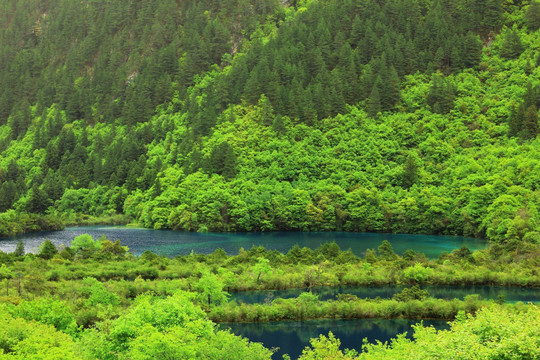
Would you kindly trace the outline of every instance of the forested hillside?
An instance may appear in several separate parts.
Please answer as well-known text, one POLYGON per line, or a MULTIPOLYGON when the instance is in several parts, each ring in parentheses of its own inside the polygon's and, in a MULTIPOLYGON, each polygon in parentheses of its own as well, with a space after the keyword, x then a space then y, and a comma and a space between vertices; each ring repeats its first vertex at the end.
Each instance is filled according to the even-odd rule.
POLYGON ((74 1, 0 0, 0 213, 0 234, 5 235, 87 221, 133 221, 146 227, 206 231, 333 230, 449 234, 484 237, 499 243, 540 240, 540 149, 538 114, 540 103, 540 3, 536 1, 468 0, 348 0, 276 1, 272 0, 210 1, 74 1))

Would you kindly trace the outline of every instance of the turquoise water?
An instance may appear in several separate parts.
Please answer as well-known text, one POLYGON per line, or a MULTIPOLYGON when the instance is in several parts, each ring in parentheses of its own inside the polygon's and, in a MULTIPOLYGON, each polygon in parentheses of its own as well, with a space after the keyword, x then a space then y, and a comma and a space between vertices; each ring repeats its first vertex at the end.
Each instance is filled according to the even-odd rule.
POLYGON ((384 239, 390 241, 395 251, 400 254, 409 249, 424 253, 431 258, 436 258, 444 251, 449 252, 464 245, 468 246, 472 250, 485 248, 487 244, 485 240, 461 237, 445 236, 365 233, 327 232, 279 232, 257 233, 192 233, 168 230, 155 230, 108 226, 90 226, 86 227, 72 227, 59 231, 34 233, 8 238, 0 239, 0 250, 6 252, 14 251, 17 241, 22 240, 27 252, 36 252, 43 241, 49 239, 58 246, 66 246, 70 244, 74 237, 84 233, 89 233, 95 238, 104 235, 113 240, 120 239, 123 245, 127 245, 136 256, 148 250, 161 255, 172 256, 189 254, 192 250, 198 253, 208 254, 219 248, 224 249, 228 254, 233 255, 237 254, 240 248, 249 249, 253 246, 260 246, 285 253, 296 244, 302 247, 315 248, 324 243, 334 241, 344 250, 351 249, 354 254, 361 255, 369 248, 376 249, 384 239))
MULTIPOLYGON (((444 299, 463 299, 466 295, 476 294, 485 299, 498 299, 500 295, 503 296, 506 302, 540 302, 540 288, 505 287, 491 286, 471 286, 467 285, 457 286, 438 285, 424 287, 432 297, 444 299)), ((319 296, 319 300, 335 300, 338 294, 350 294, 358 296, 360 298, 392 298, 393 295, 402 291, 407 286, 401 285, 385 285, 387 286, 361 287, 316 287, 312 288, 312 292, 319 296)), ((247 303, 262 303, 277 298, 295 298, 308 289, 289 289, 287 290, 247 291, 231 293, 230 300, 241 301, 247 303)))
MULTIPOLYGON (((255 342, 262 342, 267 348, 279 347, 278 352, 273 355, 273 360, 282 359, 282 355, 286 353, 290 355, 292 359, 298 358, 304 348, 309 345, 309 340, 322 334, 326 336, 330 330, 340 340, 342 349, 354 349, 358 351, 362 351, 362 341, 365 337, 369 342, 373 343, 377 340, 383 342, 388 341, 400 333, 407 332, 407 337, 411 339, 413 325, 420 321, 405 319, 359 319, 357 320, 313 320, 300 322, 292 321, 261 323, 224 323, 219 325, 223 329, 230 328, 234 334, 244 336, 255 342)), ((423 320, 424 326, 432 326, 438 329, 449 329, 448 323, 444 321, 423 320)))

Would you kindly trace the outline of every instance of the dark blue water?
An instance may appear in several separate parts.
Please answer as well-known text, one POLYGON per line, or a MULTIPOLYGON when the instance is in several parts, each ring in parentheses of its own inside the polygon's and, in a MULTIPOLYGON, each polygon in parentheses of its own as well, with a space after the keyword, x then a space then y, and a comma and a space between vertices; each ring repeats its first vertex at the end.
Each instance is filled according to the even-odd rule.
MULTIPOLYGON (((330 330, 341 341, 341 349, 354 349, 360 352, 362 348, 362 342, 364 338, 373 343, 377 340, 383 342, 388 341, 400 333, 407 332, 407 337, 411 339, 412 331, 411 326, 420 322, 416 320, 400 319, 359 319, 355 320, 315 320, 300 322, 241 323, 229 323, 219 324, 222 329, 230 328, 234 334, 243 336, 255 342, 262 342, 266 348, 279 347, 279 351, 273 355, 273 359, 282 359, 282 355, 287 353, 294 359, 298 358, 304 348, 309 345, 310 339, 318 337, 322 334, 326 336, 330 330)), ((424 326, 433 326, 437 329, 448 329, 450 325, 446 321, 430 320, 423 320, 424 326)))
POLYGON ((191 233, 167 230, 154 230, 122 227, 104 226, 91 226, 87 227, 71 227, 61 231, 32 233, 10 238, 0 239, 0 250, 6 252, 14 252, 17 241, 22 240, 27 252, 36 252, 43 241, 49 239, 58 246, 66 246, 70 244, 74 237, 87 232, 95 238, 104 235, 113 240, 120 239, 123 245, 127 245, 133 253, 137 255, 149 250, 161 255, 172 256, 189 254, 192 250, 198 253, 208 254, 219 248, 224 249, 228 254, 233 255, 237 254, 240 248, 249 249, 253 246, 263 246, 268 249, 275 250, 285 253, 296 244, 314 249, 324 243, 334 241, 344 250, 351 249, 354 254, 361 255, 369 248, 376 249, 384 239, 390 241, 395 251, 400 254, 409 249, 424 253, 431 258, 436 258, 444 251, 449 252, 464 245, 468 246, 472 250, 485 248, 487 244, 485 240, 460 237, 420 235, 333 232, 280 232, 258 233, 191 233))
MULTIPOLYGON (((503 296, 506 302, 540 302, 540 288, 503 287, 493 286, 472 286, 466 285, 458 286, 439 285, 422 287, 433 297, 444 299, 463 299, 468 295, 476 294, 485 299, 499 299, 499 295, 503 296)), ((319 300, 335 300, 338 294, 350 294, 358 296, 358 298, 374 298, 379 297, 385 299, 392 298, 393 295, 400 292, 407 286, 403 285, 385 285, 387 286, 365 287, 316 287, 312 288, 312 292, 319 296, 319 300)), ((247 303, 264 303, 272 300, 276 298, 295 298, 308 289, 289 289, 287 290, 247 291, 231 293, 230 299, 247 303)))

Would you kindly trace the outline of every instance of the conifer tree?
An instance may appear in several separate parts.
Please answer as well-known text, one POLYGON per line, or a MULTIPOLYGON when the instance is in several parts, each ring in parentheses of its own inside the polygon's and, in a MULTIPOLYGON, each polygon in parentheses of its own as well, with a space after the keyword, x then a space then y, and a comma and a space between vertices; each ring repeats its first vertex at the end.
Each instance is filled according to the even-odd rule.
POLYGON ((418 175, 418 165, 416 160, 416 156, 414 156, 412 152, 407 157, 403 166, 402 181, 402 186, 407 189, 411 187, 417 181, 418 175))
POLYGON ((453 107, 454 100, 455 94, 455 90, 453 85, 450 80, 445 78, 438 74, 434 74, 432 80, 430 91, 427 97, 427 103, 431 106, 433 111, 439 113, 448 113, 453 107))
POLYGON ((463 43, 461 56, 462 64, 464 68, 474 67, 478 65, 481 57, 482 45, 480 38, 476 34, 475 36, 472 32, 468 32, 463 40, 463 43))
POLYGON ((373 88, 369 97, 367 100, 367 106, 366 110, 369 116, 374 117, 381 111, 381 101, 379 89, 376 83, 373 87, 373 88))
POLYGON ((525 110, 523 121, 521 133, 521 137, 524 139, 534 139, 539 132, 539 124, 538 111, 535 105, 531 105, 525 110))
POLYGON ((504 36, 503 42, 500 54, 503 57, 507 59, 514 59, 520 56, 524 49, 522 44, 521 39, 516 29, 512 29, 507 31, 504 36))
POLYGON ((524 115, 524 111, 519 111, 523 108, 523 104, 519 104, 518 109, 512 109, 509 119, 509 129, 508 136, 510 137, 514 137, 518 136, 522 126, 523 117, 524 115), (522 113, 520 117, 520 112, 522 113))
POLYGON ((10 180, 9 181, 3 182, 0 186, 0 212, 3 212, 11 208, 17 198, 17 189, 15 183, 10 180))
POLYGON ((58 254, 58 250, 51 240, 47 239, 42 243, 39 251, 38 256, 39 257, 46 260, 51 259, 57 254, 58 254))
POLYGON ((25 251, 24 242, 23 244, 22 240, 19 240, 16 245, 16 250, 15 248, 14 254, 15 256, 20 257, 25 255, 25 251))
POLYGON ((212 150, 209 161, 210 169, 212 172, 223 176, 226 178, 233 178, 236 174, 236 156, 232 147, 226 140, 212 150))
POLYGON ((525 15, 527 23, 527 26, 530 31, 535 31, 540 28, 540 2, 536 0, 532 0, 529 6, 525 15))

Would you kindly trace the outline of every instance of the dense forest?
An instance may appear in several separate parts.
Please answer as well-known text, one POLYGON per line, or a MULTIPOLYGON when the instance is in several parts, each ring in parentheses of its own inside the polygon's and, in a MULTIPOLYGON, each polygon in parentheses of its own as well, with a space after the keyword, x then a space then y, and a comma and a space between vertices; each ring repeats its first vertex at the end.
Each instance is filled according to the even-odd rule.
POLYGON ((132 224, 148 228, 206 232, 263 231, 335 231, 462 235, 490 240, 487 248, 471 252, 466 246, 432 259, 410 249, 397 255, 388 240, 358 256, 332 242, 313 249, 296 245, 284 254, 257 246, 232 255, 219 248, 209 255, 192 254, 170 258, 147 251, 136 257, 118 240, 81 235, 60 249, 47 239, 36 254, 26 253, 22 240, 13 253, 0 252, 0 359, 271 359, 276 350, 235 335, 220 323, 340 319, 393 318, 453 320, 448 331, 415 325, 413 341, 402 334, 389 343, 364 344, 360 351, 343 349, 332 333, 313 339, 298 359, 435 359, 539 359, 540 312, 536 305, 470 294, 462 298, 435 298, 426 287, 462 285, 540 287, 540 2, 536 0, 239 0, 210 1, 0 0, 0 237, 79 224, 132 224), (311 288, 381 286, 403 286, 393 296, 360 298, 347 292, 323 301, 311 288), (307 289, 295 298, 276 298, 257 303, 229 300, 233 291, 307 289))
POLYGON ((205 231, 330 230, 447 234, 483 237, 501 243, 524 239, 534 244, 540 237, 540 156, 538 114, 540 103, 540 4, 536 1, 408 0, 288 1, 261 0, 223 1, 177 1, 140 2, 1 0, 0 17, 0 234, 6 235, 87 222, 135 222, 145 227, 205 231))

